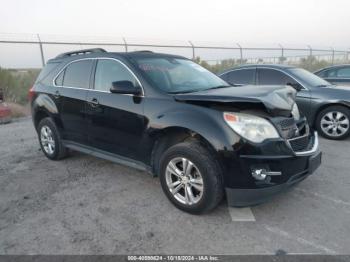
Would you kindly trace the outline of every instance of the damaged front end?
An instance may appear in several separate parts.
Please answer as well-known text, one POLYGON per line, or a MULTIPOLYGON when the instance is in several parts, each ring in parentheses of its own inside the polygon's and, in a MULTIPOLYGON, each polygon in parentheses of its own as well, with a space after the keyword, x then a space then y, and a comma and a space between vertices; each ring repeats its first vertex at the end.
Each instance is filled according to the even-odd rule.
POLYGON ((226 88, 218 90, 210 90, 175 96, 177 100, 210 108, 221 111, 225 122, 241 138, 232 146, 233 152, 230 156, 225 156, 224 161, 227 175, 225 177, 227 198, 230 205, 235 206, 245 206, 260 203, 279 192, 304 179, 318 168, 321 162, 321 153, 318 147, 318 136, 309 126, 305 117, 301 116, 295 102, 296 91, 292 87, 280 86, 244 86, 226 88))

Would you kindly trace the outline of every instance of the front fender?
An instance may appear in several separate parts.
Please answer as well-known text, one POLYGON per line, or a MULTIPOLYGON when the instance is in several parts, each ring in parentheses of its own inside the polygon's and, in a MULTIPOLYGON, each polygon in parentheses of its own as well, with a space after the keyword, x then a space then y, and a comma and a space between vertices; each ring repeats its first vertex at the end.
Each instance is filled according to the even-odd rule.
MULTIPOLYGON (((223 119, 222 112, 210 108, 182 103, 174 102, 170 104, 168 102, 165 110, 159 111, 150 104, 148 107, 146 103, 145 110, 151 111, 148 126, 149 135, 152 136, 156 133, 168 128, 175 127, 187 129, 200 135, 210 143, 217 152, 232 150, 232 145, 239 141, 240 138, 227 126, 223 119)), ((158 106, 159 102, 157 102, 158 106)))

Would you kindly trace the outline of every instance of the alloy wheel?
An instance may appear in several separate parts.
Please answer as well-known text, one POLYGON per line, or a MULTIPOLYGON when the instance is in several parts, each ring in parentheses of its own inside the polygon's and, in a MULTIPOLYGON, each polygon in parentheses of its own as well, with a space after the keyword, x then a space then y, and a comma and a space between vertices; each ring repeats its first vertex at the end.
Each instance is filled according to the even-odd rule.
POLYGON ((326 114, 322 117, 320 125, 322 129, 323 132, 330 136, 335 137, 341 136, 345 134, 348 131, 349 127, 349 121, 348 117, 344 114, 338 111, 333 111, 326 114))
POLYGON ((181 203, 186 205, 190 205, 197 204, 201 199, 203 195, 204 185, 202 176, 199 170, 189 159, 183 158, 178 157, 171 160, 168 164, 166 168, 166 181, 168 189, 175 199, 181 203))
POLYGON ((42 126, 40 133, 40 141, 43 148, 47 154, 51 155, 54 153, 55 149, 55 142, 54 140, 52 131, 48 126, 44 125, 45 126, 42 126))

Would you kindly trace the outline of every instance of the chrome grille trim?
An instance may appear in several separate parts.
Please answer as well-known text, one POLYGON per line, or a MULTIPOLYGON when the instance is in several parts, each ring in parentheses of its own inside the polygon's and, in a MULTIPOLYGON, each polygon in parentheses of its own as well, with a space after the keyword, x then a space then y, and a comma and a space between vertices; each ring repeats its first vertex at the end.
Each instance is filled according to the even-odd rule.
MULTIPOLYGON (((312 148, 310 150, 302 151, 297 151, 299 152, 294 151, 290 143, 291 139, 292 140, 303 138, 303 136, 298 137, 287 140, 286 141, 291 150, 293 151, 296 156, 305 156, 310 155, 314 153, 318 150, 319 144, 318 138, 318 134, 315 130, 314 133, 314 142, 312 148)), ((307 136, 306 134, 305 136, 307 136)))

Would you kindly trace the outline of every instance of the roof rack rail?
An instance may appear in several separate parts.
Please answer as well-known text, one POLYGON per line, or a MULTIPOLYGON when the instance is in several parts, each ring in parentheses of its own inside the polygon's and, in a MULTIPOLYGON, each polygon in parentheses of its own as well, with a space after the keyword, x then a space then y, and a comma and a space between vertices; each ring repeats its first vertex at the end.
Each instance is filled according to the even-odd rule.
POLYGON ((76 55, 79 55, 93 53, 105 53, 106 51, 105 49, 99 48, 93 48, 91 49, 87 49, 79 50, 68 52, 62 53, 55 57, 58 58, 63 58, 76 55))

